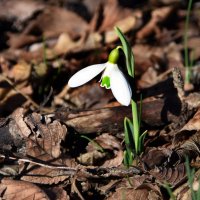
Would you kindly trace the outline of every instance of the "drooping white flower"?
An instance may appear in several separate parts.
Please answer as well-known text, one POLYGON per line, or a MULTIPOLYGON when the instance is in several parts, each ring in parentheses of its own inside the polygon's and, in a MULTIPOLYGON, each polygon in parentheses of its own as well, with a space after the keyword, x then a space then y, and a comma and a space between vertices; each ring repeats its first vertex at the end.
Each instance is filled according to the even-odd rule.
POLYGON ((71 77, 68 83, 69 87, 73 87, 72 88, 80 86, 88 82, 96 76, 102 72, 103 72, 101 79, 101 87, 105 87, 107 89, 111 89, 112 92, 117 101, 123 105, 127 106, 130 104, 132 93, 130 86, 124 75, 117 65, 117 61, 119 57, 119 51, 116 47, 116 49, 112 50, 110 54, 107 62, 102 64, 97 64, 86 67, 79 71, 71 77))

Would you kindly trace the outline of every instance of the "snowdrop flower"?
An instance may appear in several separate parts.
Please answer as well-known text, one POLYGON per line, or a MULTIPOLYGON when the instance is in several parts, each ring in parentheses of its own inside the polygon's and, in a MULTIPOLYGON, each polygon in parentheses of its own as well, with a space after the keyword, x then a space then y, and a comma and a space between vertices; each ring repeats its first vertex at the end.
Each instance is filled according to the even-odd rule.
POLYGON ((117 63, 119 56, 119 52, 118 48, 113 49, 110 54, 107 62, 102 64, 97 64, 86 67, 79 71, 71 77, 68 83, 69 87, 73 88, 76 87, 80 86, 88 82, 96 76, 102 72, 103 72, 100 82, 101 82, 101 87, 105 87, 107 89, 111 89, 112 92, 117 101, 123 105, 127 106, 130 104, 132 93, 130 86, 124 75, 119 68, 117 64, 117 63))

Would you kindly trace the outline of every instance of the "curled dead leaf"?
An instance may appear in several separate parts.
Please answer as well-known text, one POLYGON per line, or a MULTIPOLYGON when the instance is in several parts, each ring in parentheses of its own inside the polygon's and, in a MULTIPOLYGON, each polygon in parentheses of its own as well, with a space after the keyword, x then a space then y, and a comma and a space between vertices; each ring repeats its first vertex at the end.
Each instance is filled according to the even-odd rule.
POLYGON ((186 131, 184 130, 191 131, 199 131, 200 129, 200 109, 198 109, 198 110, 192 118, 193 119, 190 119, 186 125, 180 130, 182 131, 186 131))
POLYGON ((180 146, 175 149, 175 151, 179 157, 181 161, 182 160, 185 160, 185 156, 188 156, 190 158, 195 158, 200 155, 200 148, 198 144, 200 143, 200 131, 198 131, 188 139, 183 142, 180 146))
POLYGON ((170 167, 158 168, 151 170, 150 173, 152 175, 160 182, 164 184, 167 182, 169 184, 173 187, 175 187, 180 184, 186 180, 186 173, 185 164, 183 163, 180 164, 174 167, 170 167))

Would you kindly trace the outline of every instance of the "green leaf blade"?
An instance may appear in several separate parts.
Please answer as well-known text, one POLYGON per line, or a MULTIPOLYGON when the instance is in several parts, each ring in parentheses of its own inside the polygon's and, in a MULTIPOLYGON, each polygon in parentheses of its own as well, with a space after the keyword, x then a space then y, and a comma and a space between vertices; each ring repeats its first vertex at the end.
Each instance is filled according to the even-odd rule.
POLYGON ((117 27, 115 27, 115 30, 117 34, 121 41, 123 49, 126 59, 127 70, 130 76, 134 77, 134 58, 131 47, 128 42, 121 30, 117 27))

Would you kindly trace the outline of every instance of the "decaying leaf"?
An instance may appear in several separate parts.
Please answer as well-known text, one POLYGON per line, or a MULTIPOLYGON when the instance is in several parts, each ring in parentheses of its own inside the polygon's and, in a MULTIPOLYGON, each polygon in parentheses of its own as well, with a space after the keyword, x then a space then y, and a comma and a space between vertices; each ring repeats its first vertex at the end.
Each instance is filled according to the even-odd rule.
POLYGON ((170 167, 158 168, 155 169, 150 171, 150 175, 151 173, 157 180, 158 181, 164 184, 167 183, 171 185, 173 187, 177 187, 175 186, 179 185, 186 180, 186 174, 185 163, 182 163, 174 167, 170 167))
MULTIPOLYGON (((65 181, 69 179, 69 173, 66 173, 62 170, 56 169, 56 166, 60 166, 64 164, 58 160, 56 160, 53 162, 51 158, 47 156, 43 155, 43 159, 45 158, 47 165, 49 164, 50 166, 52 163, 54 164, 55 168, 53 167, 51 168, 39 166, 36 164, 27 164, 23 162, 20 162, 20 169, 19 173, 21 174, 21 180, 22 180, 34 183, 43 184, 49 185, 58 184, 65 181), (48 160, 46 159, 49 158, 48 160)), ((42 159, 41 155, 38 159, 42 159)))
MULTIPOLYGON (((198 3, 193 1, 188 28, 186 32, 185 20, 188 14, 186 1, 170 0, 149 1, 115 0, 61 0, 57 1, 49 0, 1 0, 0 5, 0 55, 0 116, 6 117, 0 120, 0 174, 2 178, 0 182, 0 199, 61 199, 65 200, 74 199, 106 199, 138 199, 143 200, 168 199, 169 195, 164 188, 166 181, 170 186, 178 200, 191 199, 191 191, 186 182, 185 157, 187 155, 194 166, 199 167, 200 145, 200 125, 199 120, 200 114, 200 96, 199 92, 200 78, 199 62, 200 52, 199 28, 200 24, 198 3), (133 87, 133 97, 140 108, 140 93, 142 94, 141 131, 149 130, 145 140, 144 152, 137 157, 137 166, 126 167, 122 164, 125 145, 123 139, 124 128, 123 123, 124 117, 132 117, 131 106, 125 107, 116 102, 110 90, 99 87, 100 75, 94 80, 79 88, 69 89, 67 83, 69 78, 76 72, 86 66, 107 61, 109 52, 121 43, 114 29, 115 26, 119 27, 129 42, 134 54, 135 70, 134 80, 127 77, 133 87), (181 83, 181 93, 176 86, 172 68, 177 67, 181 72, 177 74, 177 79, 186 75, 186 64, 192 65, 190 83, 192 90, 184 91, 181 83), (190 62, 187 64, 187 54, 190 62), (188 53, 186 47, 186 42, 188 46, 188 53), (49 87, 51 91, 48 96, 49 87)), ((123 57, 123 53, 120 48, 120 58, 118 63, 122 71, 127 75, 126 68, 123 57)), ((196 172, 192 188, 196 191, 199 189, 199 176, 196 172)))
POLYGON ((128 200, 132 200, 134 198, 135 200, 139 200, 144 199, 151 200, 156 199, 154 200, 159 200, 163 199, 163 198, 159 189, 155 184, 155 186, 150 184, 142 184, 142 185, 135 189, 129 187, 125 187, 117 188, 115 192, 107 199, 110 200, 120 200, 124 198, 128 200))
MULTIPOLYGON (((200 150, 199 146, 200 138, 200 131, 198 131, 188 139, 183 142, 180 146, 181 147, 177 147, 175 150, 178 155, 180 160, 184 160, 185 158, 185 156, 187 156, 192 159, 193 158, 195 158, 200 155, 200 150)), ((183 135, 181 136, 179 135, 180 139, 181 138, 185 137, 183 135)), ((176 141, 178 138, 177 136, 176 141)))
POLYGON ((154 169, 156 167, 162 166, 166 165, 166 164, 168 161, 168 159, 172 153, 173 152, 169 149, 165 148, 147 148, 143 157, 142 158, 142 163, 144 163, 145 168, 150 169, 154 169))
POLYGON ((172 14, 173 8, 174 7, 169 6, 165 6, 167 7, 160 8, 156 10, 152 11, 152 17, 150 21, 138 32, 137 33, 136 37, 139 39, 143 39, 148 36, 154 32, 156 33, 157 37, 159 37, 160 31, 158 27, 158 24, 163 22, 167 19, 168 19, 171 14, 172 14))
POLYGON ((111 91, 107 91, 103 88, 99 87, 100 86, 99 83, 94 83, 91 85, 85 85, 75 90, 69 90, 67 94, 65 95, 64 100, 65 100, 73 102, 77 108, 82 109, 95 108, 102 107, 109 103, 109 101, 113 99, 113 97, 111 91))
POLYGON ((87 149, 88 153, 81 155, 78 159, 82 164, 93 165, 97 164, 97 160, 99 164, 103 162, 102 167, 116 167, 120 165, 122 163, 123 159, 123 153, 121 145, 117 139, 111 135, 105 133, 97 137, 89 143, 86 149, 87 149), (109 150, 114 152, 113 153, 115 157, 113 158, 109 158, 109 153, 107 152, 105 152, 109 150))
POLYGON ((55 187, 51 188, 47 188, 47 189, 45 188, 44 190, 47 194, 50 199, 61 200, 70 200, 70 198, 66 191, 61 187, 55 187))
MULTIPOLYGON (((24 120, 26 124, 30 127, 31 130, 33 135, 30 139, 32 143, 34 143, 39 146, 42 150, 54 158, 58 158, 61 154, 61 141, 64 141, 66 136, 67 131, 66 127, 61 125, 60 122, 56 121, 56 120, 51 122, 51 120, 49 117, 50 122, 49 123, 47 118, 45 122, 44 123, 41 115, 36 113, 31 113, 33 114, 28 115, 24 120)), ((29 146, 29 151, 27 152, 30 156, 32 154, 31 149, 32 147, 34 150, 34 147, 29 146)))
POLYGON ((29 78, 31 71, 31 66, 29 64, 22 60, 22 61, 19 62, 15 65, 13 67, 9 74, 9 77, 14 79, 16 82, 23 81, 27 80, 29 78))
POLYGON ((198 109, 198 110, 192 118, 193 119, 190 119, 186 125, 180 130, 180 132, 183 131, 199 131, 200 129, 200 109, 198 109))
POLYGON ((3 179, 0 183, 0 194, 3 199, 9 199, 7 200, 18 199, 25 199, 43 200, 49 200, 49 199, 46 193, 40 188, 32 183, 27 182, 23 181, 11 180, 7 179, 3 179))
POLYGON ((26 0, 16 1, 18 0, 12 0, 8 1, 1 1, 0 4, 0 8, 1 12, 0 15, 0 19, 7 19, 5 20, 14 22, 13 26, 17 29, 19 30, 23 29, 27 21, 28 20, 35 14, 38 12, 42 11, 44 9, 45 5, 38 1, 26 0))
POLYGON ((46 39, 57 36, 62 33, 66 32, 67 33, 73 38, 81 37, 79 36, 86 31, 87 27, 87 23, 77 15, 74 13, 70 11, 60 8, 56 7, 46 6, 44 10, 38 15, 36 19, 33 19, 25 29, 24 28, 23 34, 19 35, 13 35, 15 34, 10 35, 9 43, 12 48, 19 48, 25 45, 27 45, 33 42, 34 38, 36 43, 40 38, 39 37, 35 37, 34 32, 36 30, 44 35, 46 39), (31 37, 32 39, 29 41, 25 38, 27 37, 31 37), (66 20, 67 18, 67 22, 66 24, 66 20))
POLYGON ((31 159, 29 164, 26 164, 26 161, 20 161, 20 172, 22 175, 21 180, 25 180, 37 183, 50 184, 57 183, 64 180, 68 178, 69 174, 62 171, 53 167, 41 167, 42 163, 47 165, 62 166, 72 166, 72 161, 64 158, 62 159, 59 158, 62 152, 61 142, 65 140, 66 135, 67 131, 66 127, 62 125, 56 120, 51 121, 50 118, 42 119, 42 116, 36 113, 24 116, 24 109, 20 108, 12 114, 11 119, 12 119, 9 124, 9 130, 14 139, 13 143, 15 143, 17 148, 18 152, 20 152, 21 143, 17 143, 18 140, 25 141, 26 145, 24 146, 26 153, 29 157, 36 158, 34 161, 39 163, 37 167, 31 159))

